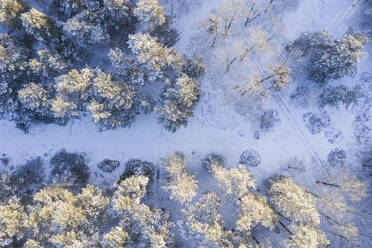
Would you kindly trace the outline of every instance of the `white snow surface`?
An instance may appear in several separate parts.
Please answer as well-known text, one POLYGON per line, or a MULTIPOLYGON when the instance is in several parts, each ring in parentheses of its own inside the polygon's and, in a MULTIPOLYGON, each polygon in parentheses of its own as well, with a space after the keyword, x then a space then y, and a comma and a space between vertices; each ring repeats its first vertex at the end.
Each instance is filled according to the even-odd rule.
MULTIPOLYGON (((121 128, 100 132, 96 130, 93 123, 86 118, 74 121, 65 126, 50 124, 34 125, 27 134, 16 128, 14 123, 4 120, 0 120, 0 152, 10 158, 13 165, 20 164, 31 157, 40 156, 47 158, 57 151, 64 148, 71 152, 85 152, 89 157, 92 170, 96 171, 96 163, 106 158, 119 160, 123 166, 128 159, 136 158, 158 163, 160 158, 175 151, 182 151, 189 157, 191 170, 200 167, 202 158, 209 153, 214 152, 220 153, 226 157, 228 165, 231 166, 238 163, 240 154, 246 149, 255 149, 261 154, 262 162, 258 167, 250 169, 259 180, 281 170, 283 162, 296 157, 308 163, 314 160, 326 162, 328 152, 335 146, 327 142, 323 132, 314 136, 307 130, 302 119, 303 112, 317 111, 316 107, 308 108, 295 107, 288 99, 290 88, 281 93, 285 106, 275 97, 270 98, 261 106, 265 109, 271 108, 279 110, 281 124, 272 132, 266 133, 257 141, 254 137, 254 131, 259 128, 253 119, 257 117, 251 112, 242 113, 236 110, 236 101, 232 100, 228 88, 219 86, 220 82, 213 76, 214 71, 209 71, 201 80, 202 95, 193 117, 186 128, 182 128, 175 133, 170 133, 163 129, 153 116, 142 116, 129 128, 121 128)), ((337 37, 341 36, 351 24, 353 11, 361 1, 341 0, 300 0, 297 8, 283 11, 283 20, 286 26, 282 43, 295 39, 303 31, 329 30, 337 37)), ((187 55, 191 55, 188 48, 201 21, 207 17, 209 12, 219 4, 219 0, 203 0, 199 6, 176 20, 175 24, 182 37, 175 47, 187 55)), ((342 108, 338 110, 330 110, 332 125, 344 134, 344 139, 336 146, 349 150, 355 149, 356 144, 351 125, 356 116, 342 108)), ((347 77, 342 80, 345 84, 351 84, 369 67, 370 57, 360 64, 358 74, 354 79, 347 77)), ((116 179, 124 168, 122 166, 110 176, 105 175, 110 183, 116 179)))
MULTIPOLYGON (((121 128, 99 132, 88 118, 73 121, 65 126, 52 124, 34 125, 27 134, 16 128, 15 123, 0 119, 0 159, 3 154, 10 159, 10 164, 16 166, 33 157, 41 156, 47 161, 56 152, 62 149, 72 152, 83 152, 87 154, 88 162, 93 173, 90 179, 92 183, 108 186, 113 184, 124 170, 124 164, 130 159, 146 160, 157 164, 170 153, 181 151, 187 155, 189 168, 203 184, 198 193, 208 187, 215 187, 214 182, 200 169, 202 160, 207 154, 214 152, 222 154, 226 159, 229 167, 239 163, 241 153, 250 148, 258 151, 263 162, 257 167, 249 168, 258 182, 274 174, 282 172, 295 157, 304 163, 303 178, 309 177, 312 172, 319 172, 315 167, 327 166, 327 158, 329 151, 337 147, 346 150, 350 164, 356 161, 360 148, 353 133, 352 125, 355 118, 355 112, 344 108, 326 108, 331 117, 331 126, 313 136, 305 126, 302 115, 307 112, 320 112, 318 106, 313 102, 306 107, 298 107, 290 98, 298 79, 294 78, 292 85, 280 93, 269 98, 260 106, 253 108, 245 108, 241 106, 248 103, 235 98, 229 83, 232 79, 212 67, 200 81, 202 94, 194 115, 187 126, 172 134, 163 129, 154 116, 140 116, 130 128, 121 128), (281 124, 272 131, 262 134, 259 140, 254 138, 254 131, 259 129, 257 118, 259 109, 274 109, 279 112, 281 124), (106 174, 98 170, 97 163, 105 158, 119 160, 121 165, 115 172, 106 174), (331 129, 342 131, 343 139, 337 144, 330 144, 324 134, 331 129)), ((356 25, 355 11, 362 0, 299 0, 297 7, 282 12, 285 29, 277 45, 281 47, 288 42, 297 38, 302 32, 311 31, 328 30, 336 37, 340 37, 348 28, 356 25)), ((181 34, 181 38, 176 45, 177 50, 191 56, 195 50, 192 45, 201 23, 222 0, 190 1, 194 4, 184 13, 174 13, 177 18, 174 25, 181 34)), ((347 77, 329 83, 334 85, 343 84, 350 86, 357 84, 362 73, 370 72, 372 59, 368 55, 358 66, 358 73, 353 78, 347 77)), ((171 209, 175 220, 180 207, 177 203, 168 200, 165 192, 159 192, 154 198, 158 205, 171 209)), ((265 68, 265 62, 257 59, 256 63, 265 68)), ((201 57, 209 57, 205 54, 195 54, 201 57)), ((370 44, 366 50, 372 52, 370 44)), ((185 245, 180 247, 190 247, 190 243, 185 245)), ((172 1, 164 0, 168 4, 172 1)), ((294 4, 298 0, 291 0, 294 4)))

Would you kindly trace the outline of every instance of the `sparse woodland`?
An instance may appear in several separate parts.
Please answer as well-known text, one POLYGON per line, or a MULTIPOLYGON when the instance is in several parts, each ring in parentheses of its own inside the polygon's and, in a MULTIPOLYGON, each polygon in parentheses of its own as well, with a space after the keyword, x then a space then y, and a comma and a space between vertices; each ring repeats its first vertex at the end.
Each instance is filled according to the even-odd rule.
MULTIPOLYGON (((136 145, 137 139, 118 142, 100 139, 97 145, 106 158, 97 162, 103 155, 88 149, 79 151, 83 146, 75 145, 61 149, 56 145, 35 155, 27 152, 18 160, 0 150, 0 247, 49 248, 164 248, 188 247, 219 248, 367 248, 372 242, 371 182, 372 168, 371 94, 372 86, 371 63, 358 67, 371 50, 372 1, 361 1, 353 7, 357 30, 349 27, 339 37, 330 30, 304 31, 294 39, 285 39, 286 22, 282 19, 286 11, 296 9, 302 2, 295 0, 220 0, 216 1, 156 0, 0 0, 0 120, 12 123, 26 135, 34 128, 57 124, 54 130, 67 126, 72 130, 74 121, 90 121, 100 133, 129 131, 147 116, 154 116, 169 136, 184 132, 182 136, 170 136, 171 150, 164 151, 161 143, 148 138, 146 146, 136 145), (291 151, 292 147, 266 146, 260 141, 289 139, 289 130, 279 136, 273 133, 287 121, 302 139, 291 146, 305 146, 311 159, 306 160, 293 154, 290 161, 283 161, 280 153, 291 151), (228 120, 227 110, 242 115, 244 127, 238 127, 238 134, 202 133, 208 121, 188 132, 197 114, 197 121, 209 118, 216 122, 221 121, 220 129, 233 129, 241 123, 239 118, 231 125, 218 114, 219 107, 228 120), (130 156, 133 151, 127 144, 143 149, 144 158, 149 147, 159 156, 154 160, 130 156), (192 144, 192 149, 179 149, 180 137, 190 144, 195 139, 210 145, 208 152, 196 150, 198 144, 192 144), (176 30, 191 18, 201 19, 192 29, 176 30), (336 128, 334 117, 350 126, 347 134, 336 128), (247 138, 245 122, 249 123, 254 143, 247 138), (187 45, 177 46, 184 36, 189 38, 187 45), (246 141, 237 145, 230 141, 238 137, 246 141), (240 161, 236 160, 235 149, 240 151, 240 161), (110 156, 121 149, 120 157, 110 156), (221 144, 227 152, 221 152, 221 144), (209 116, 199 117, 208 112, 209 116)), ((68 139, 53 133, 52 139, 68 139)), ((37 132, 32 136, 37 144, 37 132)))

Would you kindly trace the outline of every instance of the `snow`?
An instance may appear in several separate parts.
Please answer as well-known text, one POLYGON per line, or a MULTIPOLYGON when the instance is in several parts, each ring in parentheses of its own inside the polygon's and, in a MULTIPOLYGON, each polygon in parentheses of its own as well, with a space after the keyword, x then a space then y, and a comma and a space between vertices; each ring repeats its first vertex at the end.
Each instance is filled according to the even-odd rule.
MULTIPOLYGON (((355 162, 359 148, 352 130, 355 113, 342 107, 340 109, 326 108, 331 117, 331 126, 313 136, 306 127, 302 115, 307 112, 320 112, 315 103, 305 107, 296 107, 289 97, 294 88, 293 86, 270 98, 261 106, 242 110, 239 106, 243 102, 233 98, 226 83, 232 79, 212 69, 201 80, 202 96, 193 116, 186 128, 182 128, 175 133, 170 133, 163 129, 153 116, 142 116, 130 127, 98 132, 91 121, 87 118, 74 121, 65 126, 49 125, 34 125, 27 134, 16 128, 14 123, 0 119, 0 153, 9 158, 12 165, 18 165, 32 157, 43 156, 46 161, 56 152, 64 148, 70 152, 86 152, 92 172, 103 173, 96 168, 97 163, 106 158, 120 161, 121 165, 114 173, 104 174, 102 178, 91 177, 91 182, 98 183, 113 184, 123 170, 124 164, 130 159, 140 159, 159 164, 161 158, 175 151, 181 151, 185 153, 189 161, 190 170, 196 173, 198 180, 204 180, 204 174, 200 173, 202 159, 211 152, 220 153, 227 159, 227 165, 232 166, 238 163, 242 152, 249 149, 258 151, 262 160, 260 166, 248 168, 258 181, 285 169, 289 161, 295 158, 303 162, 309 173, 312 169, 327 163, 328 152, 335 148, 346 149, 349 162, 355 162), (257 113, 258 109, 277 109, 282 123, 272 131, 261 135, 260 139, 255 139, 253 131, 258 130, 257 113), (334 129, 342 132, 343 138, 338 144, 332 144, 328 142, 324 132, 334 129)), ((298 7, 283 12, 283 22, 286 28, 279 43, 283 44, 297 38, 301 32, 310 31, 329 30, 338 38, 352 25, 356 25, 353 15, 362 0, 299 0, 298 7)), ((201 22, 222 0, 203 0, 198 7, 187 13, 177 13, 179 17, 174 24, 182 36, 175 48, 188 55, 194 51, 189 49, 201 22)), ((358 73, 354 78, 346 77, 330 84, 336 85, 342 83, 351 87, 357 82, 361 74, 370 70, 372 60, 369 56, 358 65, 358 73)), ((210 178, 202 182, 208 187, 210 178)), ((176 203, 167 208, 177 208, 176 203)), ((160 192, 159 200, 164 199, 160 192)), ((367 48, 371 52, 371 45, 367 48)), ((162 204, 169 204, 168 200, 162 204)), ((196 54, 202 57, 205 54, 196 54)))
MULTIPOLYGON (((239 162, 239 156, 244 150, 253 149, 258 150, 263 161, 258 167, 251 169, 257 178, 264 178, 281 168, 280 162, 296 157, 308 162, 317 154, 322 161, 326 161, 327 154, 334 146, 327 142, 323 132, 316 135, 311 135, 306 128, 302 119, 303 113, 317 110, 297 108, 288 100, 289 91, 284 93, 284 105, 274 97, 264 103, 264 109, 273 108, 278 110, 282 123, 272 132, 266 133, 258 141, 254 137, 254 132, 257 128, 251 111, 243 114, 236 111, 236 102, 231 100, 231 96, 226 92, 226 88, 218 86, 213 75, 214 71, 209 71, 201 83, 203 92, 201 101, 197 107, 194 118, 190 121, 188 126, 175 133, 169 133, 162 128, 152 116, 142 116, 128 129, 122 128, 100 132, 96 130, 93 124, 87 119, 76 120, 66 126, 51 125, 35 125, 27 134, 16 128, 14 124, 4 120, 0 120, 0 151, 13 160, 13 164, 18 164, 32 156, 38 156, 44 154, 48 157, 60 149, 65 148, 69 151, 84 152, 88 155, 92 169, 96 171, 96 164, 105 158, 118 160, 123 164, 131 158, 137 158, 157 163, 161 157, 178 150, 189 156, 192 162, 189 166, 196 167, 201 165, 200 161, 207 153, 214 152, 224 154, 230 166, 239 162)), ((284 41, 295 39, 302 31, 314 31, 322 29, 329 29, 337 36, 342 35, 348 27, 354 10, 361 1, 335 0, 309 0, 300 2, 297 8, 283 13, 283 20, 287 28, 284 34, 284 41)), ((194 38, 195 32, 201 22, 220 1, 209 1, 205 0, 200 7, 180 17, 175 24, 181 34, 181 38, 177 45, 177 49, 187 54, 190 40, 194 38)), ((331 108, 332 125, 344 134, 344 140, 336 146, 349 148, 356 144, 351 131, 351 127, 354 115, 347 111, 338 111, 331 108)), ((109 176, 114 179, 119 173, 120 169, 115 176, 109 176)), ((360 67, 366 68, 364 62, 360 67)), ((359 70, 360 75, 364 70, 359 70)))

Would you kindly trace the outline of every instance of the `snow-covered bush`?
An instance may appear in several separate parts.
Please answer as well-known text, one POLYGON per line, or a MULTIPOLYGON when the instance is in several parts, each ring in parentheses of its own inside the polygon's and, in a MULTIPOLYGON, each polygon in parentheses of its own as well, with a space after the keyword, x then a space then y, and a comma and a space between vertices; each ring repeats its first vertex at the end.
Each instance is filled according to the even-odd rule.
POLYGON ((343 166, 345 163, 346 158, 346 154, 345 150, 337 148, 334 149, 329 152, 328 157, 328 162, 332 167, 339 166, 343 166))
POLYGON ((87 183, 90 175, 89 168, 86 162, 85 154, 81 153, 70 153, 65 150, 61 150, 54 155, 50 160, 50 165, 52 169, 51 174, 50 182, 56 185, 73 189, 78 189, 85 186, 87 183))
POLYGON ((324 134, 328 141, 329 142, 332 144, 334 144, 338 143, 343 139, 343 135, 341 131, 334 129, 330 129, 330 130, 325 132, 324 134))
POLYGON ((270 110, 265 111, 261 117, 260 118, 260 128, 265 131, 271 131, 281 123, 278 111, 274 109, 270 109, 270 110))
POLYGON ((351 89, 348 87, 344 85, 337 85, 339 86, 325 88, 319 96, 319 103, 320 107, 329 106, 337 107, 338 108, 340 103, 344 104, 347 109, 350 105, 356 104, 361 97, 363 96, 361 90, 361 88, 357 86, 351 89))
POLYGON ((112 172, 120 166, 120 162, 116 160, 104 159, 104 160, 98 163, 97 166, 99 168, 103 171, 106 172, 112 172))
POLYGON ((249 166, 255 167, 259 165, 261 162, 261 158, 259 154, 256 150, 250 149, 245 151, 240 155, 240 161, 239 163, 249 166))
POLYGON ((212 172, 213 168, 213 167, 217 166, 221 167, 225 167, 225 160, 223 156, 219 154, 214 153, 210 153, 212 154, 207 155, 202 162, 202 166, 209 172, 212 172))
POLYGON ((306 124, 306 126, 311 133, 311 134, 315 134, 319 133, 325 128, 329 127, 330 125, 331 120, 329 115, 326 111, 322 111, 324 112, 316 113, 308 112, 303 115, 303 119, 306 124))
POLYGON ((130 159, 125 165, 125 170, 123 174, 121 175, 120 180, 124 180, 127 178, 134 176, 146 176, 150 181, 153 179, 155 172, 156 169, 154 164, 153 163, 137 159, 130 159))

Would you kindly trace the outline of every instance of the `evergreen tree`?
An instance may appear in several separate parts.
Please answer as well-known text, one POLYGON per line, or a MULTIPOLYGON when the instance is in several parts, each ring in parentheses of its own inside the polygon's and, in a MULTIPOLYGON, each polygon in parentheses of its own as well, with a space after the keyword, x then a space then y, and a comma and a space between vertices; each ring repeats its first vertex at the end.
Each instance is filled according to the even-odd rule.
POLYGON ((184 154, 180 152, 175 153, 170 155, 164 160, 163 164, 167 172, 167 178, 165 186, 162 186, 164 190, 170 193, 170 198, 178 201, 183 204, 192 200, 192 198, 196 195, 196 191, 198 187, 197 182, 194 176, 189 173, 186 168, 186 164, 187 162, 186 158, 184 154))

